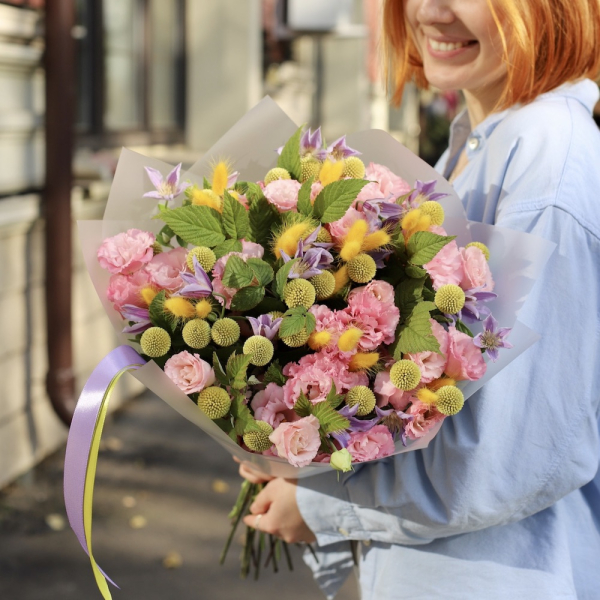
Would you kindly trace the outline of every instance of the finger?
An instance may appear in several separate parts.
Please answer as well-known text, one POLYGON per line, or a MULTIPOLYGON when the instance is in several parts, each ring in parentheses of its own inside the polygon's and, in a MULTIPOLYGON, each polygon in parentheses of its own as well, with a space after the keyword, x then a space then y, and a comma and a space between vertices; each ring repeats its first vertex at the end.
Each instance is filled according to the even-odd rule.
POLYGON ((239 473, 242 477, 255 484, 267 482, 273 479, 273 477, 265 474, 254 467, 249 463, 245 462, 240 464, 239 473))
POLYGON ((265 513, 269 510, 273 500, 269 484, 267 484, 263 490, 257 495, 254 501, 251 505, 249 509, 253 515, 265 513))

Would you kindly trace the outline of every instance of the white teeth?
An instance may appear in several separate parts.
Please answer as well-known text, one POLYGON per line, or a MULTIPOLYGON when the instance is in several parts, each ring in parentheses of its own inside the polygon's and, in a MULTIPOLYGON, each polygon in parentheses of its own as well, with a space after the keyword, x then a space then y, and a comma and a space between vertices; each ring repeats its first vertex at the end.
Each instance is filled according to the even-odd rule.
POLYGON ((456 42, 452 43, 444 42, 439 42, 430 38, 429 41, 431 48, 435 51, 447 52, 455 50, 468 45, 468 42, 456 42))

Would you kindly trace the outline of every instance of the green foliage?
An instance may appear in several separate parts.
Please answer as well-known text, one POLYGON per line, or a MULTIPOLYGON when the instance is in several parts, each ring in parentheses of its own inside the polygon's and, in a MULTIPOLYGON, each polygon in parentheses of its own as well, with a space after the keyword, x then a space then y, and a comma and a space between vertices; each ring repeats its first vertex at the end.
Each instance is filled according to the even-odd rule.
POLYGON ((291 336, 301 331, 306 325, 308 311, 303 307, 297 307, 288 310, 284 314, 282 322, 280 326, 279 333, 280 337, 286 337, 291 336))
POLYGON ((335 409, 342 403, 344 399, 344 395, 337 394, 337 392, 334 380, 332 378, 331 386, 330 390, 325 400, 330 404, 331 407, 335 409))
POLYGON ((231 412, 234 418, 234 427, 235 433, 239 436, 243 436, 250 424, 254 422, 254 419, 247 405, 246 406, 244 395, 238 393, 234 393, 231 406, 231 412))
POLYGON ((203 188, 206 189, 212 189, 212 186, 209 180, 205 177, 203 177, 203 188))
POLYGON ((350 423, 348 419, 339 414, 328 402, 319 402, 313 406, 312 413, 319 421, 323 433, 328 434, 341 431, 349 427, 350 423))
POLYGON ((269 365, 263 379, 263 384, 274 383, 280 386, 286 385, 287 378, 284 374, 278 360, 276 360, 269 365))
POLYGON ((231 252, 242 252, 242 245, 240 241, 236 239, 228 239, 213 248, 216 258, 218 259, 227 254, 231 252))
POLYGON ((227 261, 222 280, 223 284, 227 287, 239 289, 250 285, 253 281, 255 277, 254 271, 238 256, 231 256, 227 261))
POLYGON ((425 231, 420 231, 412 235, 409 240, 407 246, 407 250, 410 262, 414 265, 422 265, 431 261, 442 248, 456 238, 456 236, 443 236, 433 233, 425 231))
POLYGON ((303 127, 301 126, 289 140, 285 144, 281 154, 278 159, 277 166, 286 169, 294 179, 299 180, 301 175, 300 148, 300 143, 303 127))
POLYGON ((313 332, 316 327, 316 319, 312 313, 308 312, 306 313, 305 322, 305 326, 306 330, 309 335, 313 332))
POLYGON ((247 263, 253 270, 260 285, 265 286, 269 284, 273 280, 274 276, 274 272, 272 267, 265 261, 261 259, 257 258, 247 258, 247 263))
POLYGON ((249 233, 250 225, 248 213, 244 206, 225 190, 223 201, 222 224, 225 231, 229 238, 240 240, 246 237, 249 233))
POLYGON ((421 279, 427 276, 427 271, 420 267, 412 265, 408 265, 405 270, 406 275, 411 278, 421 279))
POLYGON ((395 305, 399 308, 401 319, 410 314, 418 303, 423 300, 423 290, 425 282, 425 278, 420 279, 409 279, 405 280, 396 287, 395 294, 395 305))
POLYGON ((256 307, 261 302, 265 295, 265 288, 262 286, 252 286, 250 287, 245 287, 239 290, 233 297, 231 303, 231 309, 235 311, 248 311, 256 307))
POLYGON ((198 206, 192 205, 178 208, 160 213, 159 218, 163 220, 172 230, 177 235, 183 239, 186 243, 198 246, 206 246, 212 248, 216 246, 225 240, 220 214, 215 210, 206 206, 198 206))
POLYGON ((394 357, 397 361, 401 354, 428 351, 439 353, 440 349, 439 344, 432 332, 432 327, 430 321, 430 312, 436 308, 434 303, 428 302, 419 302, 400 328, 398 342, 394 353, 394 357))
POLYGON ((309 217, 312 216, 313 211, 313 207, 311 201, 311 187, 315 177, 311 177, 303 183, 299 191, 297 207, 298 212, 301 214, 309 217))
POLYGON ((167 319, 164 307, 165 298, 166 294, 165 290, 163 290, 157 294, 152 301, 149 307, 149 317, 152 325, 159 327, 172 332, 174 331, 173 322, 167 319))
POLYGON ((313 207, 314 216, 323 223, 329 223, 337 220, 343 217, 362 189, 368 182, 364 180, 354 179, 349 179, 333 182, 324 187, 315 200, 313 207))
POLYGON ((233 353, 228 359, 226 369, 226 373, 229 380, 229 384, 233 389, 240 390, 246 387, 246 374, 249 363, 250 365, 251 356, 242 354, 233 353))
POLYGON ((272 231, 276 224, 280 222, 279 215, 263 195, 251 204, 248 213, 250 230, 248 237, 250 240, 260 244, 265 247, 269 245, 272 235, 272 231))
POLYGON ((289 274, 292 268, 296 263, 300 259, 294 258, 283 265, 277 272, 275 279, 275 292, 283 301, 283 291, 288 279, 289 274))
POLYGON ((305 395, 301 392, 299 397, 296 402, 294 406, 294 410, 298 416, 303 417, 309 416, 312 412, 313 406, 311 402, 307 399, 305 395))
POLYGON ((229 379, 221 364, 220 360, 215 352, 213 352, 213 368, 215 375, 216 379, 223 385, 228 385, 229 379))
POLYGON ((466 325, 465 323, 460 320, 457 320, 455 324, 456 329, 461 332, 471 337, 473 339, 474 335, 471 331, 466 325))

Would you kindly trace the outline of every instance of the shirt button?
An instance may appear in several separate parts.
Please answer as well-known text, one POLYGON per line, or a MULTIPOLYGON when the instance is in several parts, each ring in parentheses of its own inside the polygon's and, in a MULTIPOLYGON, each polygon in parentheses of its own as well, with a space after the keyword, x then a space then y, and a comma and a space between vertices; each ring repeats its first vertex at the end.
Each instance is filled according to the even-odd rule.
POLYGON ((475 137, 470 137, 467 144, 470 150, 473 151, 477 150, 480 144, 480 142, 479 138, 475 137))
POLYGON ((350 536, 349 535, 348 531, 345 529, 340 527, 338 530, 338 532, 342 535, 346 537, 350 536))
POLYGON ((371 541, 369 540, 363 540, 362 542, 364 546, 369 547, 371 545, 371 541))

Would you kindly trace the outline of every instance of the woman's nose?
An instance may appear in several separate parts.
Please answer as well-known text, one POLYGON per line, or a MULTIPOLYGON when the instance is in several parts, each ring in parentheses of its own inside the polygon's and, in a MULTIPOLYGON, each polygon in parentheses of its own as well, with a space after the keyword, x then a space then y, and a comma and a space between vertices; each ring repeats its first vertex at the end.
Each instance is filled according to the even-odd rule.
POLYGON ((421 24, 434 24, 438 23, 449 24, 454 20, 454 13, 452 9, 452 0, 419 0, 419 5, 416 16, 418 20, 421 24))

